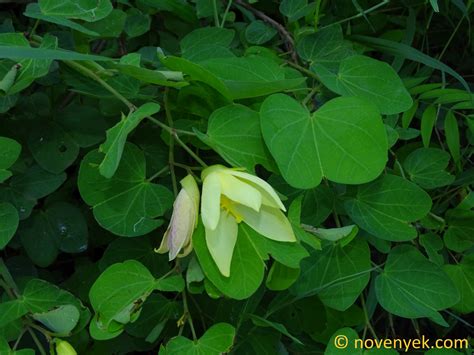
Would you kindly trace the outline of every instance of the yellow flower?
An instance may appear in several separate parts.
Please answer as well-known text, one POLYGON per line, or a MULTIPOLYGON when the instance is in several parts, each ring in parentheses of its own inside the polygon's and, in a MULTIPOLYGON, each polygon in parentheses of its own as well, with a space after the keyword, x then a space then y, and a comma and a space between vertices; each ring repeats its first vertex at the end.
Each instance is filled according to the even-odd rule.
POLYGON ((180 181, 182 187, 173 205, 173 210, 171 220, 160 245, 159 249, 155 249, 156 252, 161 253, 169 252, 169 259, 170 261, 178 257, 183 257, 189 254, 192 249, 192 234, 197 225, 198 220, 199 200, 199 190, 195 180, 190 174, 180 181))
POLYGON ((284 214, 285 208, 275 191, 267 182, 253 175, 219 165, 214 165, 203 170, 202 174, 203 186, 202 192, 201 213, 203 223, 205 227, 206 242, 209 250, 221 273, 228 277, 230 273, 230 266, 238 232, 238 224, 242 221, 262 235, 273 240, 285 242, 292 242, 296 241, 291 225, 284 214))
POLYGON ((55 339, 56 347, 56 354, 59 355, 76 355, 77 353, 71 344, 70 344, 66 341, 59 339, 55 339))

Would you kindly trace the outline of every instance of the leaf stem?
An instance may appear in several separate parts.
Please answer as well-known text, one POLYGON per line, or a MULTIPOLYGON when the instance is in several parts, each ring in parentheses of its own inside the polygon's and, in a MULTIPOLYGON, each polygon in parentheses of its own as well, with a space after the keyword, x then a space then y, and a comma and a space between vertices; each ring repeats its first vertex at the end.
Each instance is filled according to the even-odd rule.
POLYGON ((217 8, 217 2, 216 0, 212 0, 213 7, 214 19, 215 25, 216 27, 220 27, 219 22, 219 20, 217 8))
POLYGON ((287 64, 296 69, 304 74, 317 80, 320 81, 320 80, 316 73, 315 73, 300 65, 289 61, 287 61, 287 64))
POLYGON ((169 170, 169 166, 165 166, 165 167, 161 169, 156 173, 154 174, 149 178, 146 180, 149 181, 149 182, 153 180, 164 173, 169 170))
POLYGON ((124 103, 128 107, 130 111, 134 111, 136 108, 132 103, 116 90, 91 70, 84 66, 74 61, 66 60, 64 63, 82 74, 94 80, 104 87, 107 90, 118 99, 124 103))
POLYGON ((27 329, 36 345, 41 355, 47 355, 47 354, 43 346, 34 332, 30 327, 27 327, 27 329))
POLYGON ((195 341, 198 339, 197 338, 193 322, 191 314, 189 311, 187 300, 186 290, 183 290, 182 294, 183 296, 183 301, 184 313, 186 317, 192 332, 193 340, 195 341))
POLYGON ((228 13, 232 4, 233 0, 228 0, 227 6, 223 15, 223 18, 221 23, 220 26, 222 28, 224 27, 228 13))
MULTIPOLYGON (((177 196, 178 192, 177 183, 174 164, 174 146, 175 136, 170 133, 168 162, 172 180, 172 184, 173 190, 175 197, 177 196)), ((169 89, 166 87, 163 100, 164 100, 165 113, 167 120, 169 128, 170 126, 171 132, 169 133, 173 132, 173 128, 174 124, 172 116, 169 107, 169 89)))
POLYGON ((365 301, 363 294, 360 295, 361 302, 363 309, 367 327, 371 333, 374 339, 378 340, 377 334, 372 326, 369 318, 365 301))

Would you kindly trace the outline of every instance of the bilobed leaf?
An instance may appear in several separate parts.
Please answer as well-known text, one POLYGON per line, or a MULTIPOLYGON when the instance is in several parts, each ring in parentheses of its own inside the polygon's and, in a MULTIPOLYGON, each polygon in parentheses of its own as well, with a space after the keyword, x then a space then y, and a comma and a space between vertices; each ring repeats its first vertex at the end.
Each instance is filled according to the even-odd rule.
POLYGON ((329 71, 322 66, 314 66, 313 70, 317 73, 323 84, 333 91, 343 96, 353 96, 362 98, 373 102, 382 114, 394 114, 406 111, 411 107, 413 102, 410 95, 404 86, 400 78, 390 65, 372 58, 360 55, 355 55, 343 59, 340 63, 338 72, 335 74, 329 71))
POLYGON ((99 171, 99 165, 103 159, 103 155, 96 150, 89 152, 82 161, 79 173, 78 184, 81 195, 85 202, 92 206, 95 218, 102 227, 120 236, 139 236, 150 232, 162 224, 162 220, 156 218, 163 215, 172 205, 172 193, 163 186, 146 181, 146 166, 144 154, 138 147, 128 142, 124 149, 120 165, 113 177, 109 179, 102 176, 99 171))
POLYGON ((216 323, 209 328, 198 341, 193 341, 181 336, 176 337, 172 339, 166 344, 166 348, 162 351, 160 351, 160 354, 169 355, 198 355, 202 354, 211 355, 217 355, 228 352, 231 348, 233 344, 235 335, 235 328, 226 323, 216 323))
POLYGON ((3 249, 8 243, 11 239, 15 233, 18 227, 19 223, 19 218, 18 213, 15 207, 11 203, 2 202, 0 205, 0 249, 3 249))
POLYGON ((107 330, 112 321, 116 321, 124 324, 128 322, 133 314, 139 311, 141 302, 145 300, 155 287, 156 281, 147 268, 140 263, 134 260, 129 260, 122 263, 115 264, 106 269, 95 282, 90 290, 89 296, 92 307, 97 314, 97 327, 107 330), (140 300, 138 306, 134 303, 140 300))
POLYGON ((474 211, 470 210, 465 210, 456 208, 448 211, 446 214, 446 219, 448 227, 444 234, 444 243, 448 249, 458 252, 463 252, 474 246, 474 211))
POLYGON ((405 245, 400 245, 391 250, 383 271, 375 280, 375 289, 378 301, 385 310, 396 315, 407 318, 416 318, 427 317, 436 323, 445 326, 449 326, 438 311, 448 308, 459 302, 460 296, 458 291, 446 273, 438 266, 429 261, 413 246, 405 245))
POLYGON ((329 101, 312 114, 291 97, 281 94, 269 96, 263 103, 260 110, 262 131, 265 142, 276 161, 282 175, 288 183, 294 187, 307 189, 317 186, 324 176, 333 182, 352 184, 368 182, 376 178, 382 171, 387 160, 387 140, 385 130, 379 114, 374 106, 357 98, 337 98, 329 101))
POLYGON ((99 151, 105 154, 105 156, 102 162, 99 166, 100 173, 107 178, 111 178, 116 171, 119 165, 128 135, 138 126, 143 119, 156 113, 160 110, 160 105, 153 103, 146 103, 131 113, 126 117, 122 117, 121 121, 107 131, 106 135, 107 135, 106 141, 100 146, 99 151))
POLYGON ((273 159, 270 155, 264 143, 260 128, 260 118, 258 113, 245 106, 237 104, 233 104, 220 108, 213 112, 209 118, 207 134, 198 134, 199 138, 215 150, 231 165, 235 167, 245 167, 249 172, 254 172, 255 165, 260 164, 269 170, 275 170, 273 159))
POLYGON ((321 65, 332 71, 338 72, 337 71, 340 61, 355 54, 350 43, 351 42, 344 41, 341 26, 337 25, 333 25, 320 30, 316 32, 303 37, 297 44, 297 52, 301 58, 315 65, 321 65))
POLYGON ((414 239, 417 235, 417 230, 409 224, 427 215, 431 208, 432 203, 430 196, 416 185, 400 177, 393 175, 386 175, 373 182, 358 187, 358 192, 355 198, 347 200, 344 205, 349 215, 359 226, 378 238, 393 241, 404 241, 414 239))
POLYGON ((0 137, 0 183, 4 181, 9 178, 12 174, 8 169, 13 165, 18 158, 20 154, 22 148, 20 144, 16 141, 12 139, 5 137, 0 137))
POLYGON ((445 171, 449 163, 450 157, 448 153, 440 149, 432 148, 421 148, 412 152, 405 160, 403 164, 405 171, 413 182, 426 189, 431 189, 451 184, 455 178, 454 176, 445 171))
POLYGON ((312 295, 317 294, 320 300, 327 306, 341 311, 345 310, 351 306, 369 282, 370 276, 370 252, 367 243, 361 239, 356 239, 344 247, 338 244, 327 245, 320 251, 312 251, 310 257, 303 260, 301 264, 301 275, 294 285, 290 288, 290 292, 295 295, 305 297, 312 295))
POLYGON ((111 12, 113 8, 110 0, 99 0, 95 1, 83 0, 65 0, 60 2, 53 0, 39 0, 39 7, 44 15, 54 16, 84 20, 84 21, 91 22, 97 21, 105 17, 111 12))
POLYGON ((289 21, 293 22, 307 15, 315 9, 316 3, 313 2, 308 5, 308 0, 283 0, 280 4, 279 11, 284 15, 288 17, 289 21))

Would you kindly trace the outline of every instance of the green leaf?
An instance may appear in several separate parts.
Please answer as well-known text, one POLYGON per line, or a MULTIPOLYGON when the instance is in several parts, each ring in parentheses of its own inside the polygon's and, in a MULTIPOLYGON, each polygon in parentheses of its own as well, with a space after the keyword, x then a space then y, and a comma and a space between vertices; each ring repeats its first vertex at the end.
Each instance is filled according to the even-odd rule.
POLYGON ((318 75, 323 84, 331 90, 343 96, 353 96, 365 99, 375 104, 381 113, 386 114, 394 114, 406 111, 412 106, 413 102, 410 95, 404 86, 400 78, 390 65, 372 58, 360 55, 355 55, 343 59, 340 63, 338 73, 335 74, 329 71, 323 66, 313 66, 312 68, 318 75))
POLYGON ((344 204, 346 210, 354 222, 373 235, 384 240, 397 241, 404 241, 414 239, 417 235, 417 230, 409 223, 420 219, 428 214, 432 204, 430 196, 416 185, 400 177, 393 175, 385 175, 374 182, 359 186, 357 194, 355 198, 347 200, 344 204))
POLYGON ((119 37, 124 29, 126 22, 127 16, 125 12, 119 9, 113 9, 107 16, 98 21, 83 24, 91 31, 97 32, 97 37, 115 38, 119 37))
POLYGON ((297 44, 297 51, 299 56, 303 59, 313 64, 322 65, 332 71, 337 71, 340 61, 355 54, 350 43, 343 40, 342 27, 338 25, 333 25, 320 30, 316 32, 303 37, 297 44))
POLYGON ((288 289, 298 278, 300 274, 300 268, 291 268, 276 261, 275 261, 270 269, 266 282, 266 287, 271 290, 276 291, 280 291, 288 289))
POLYGON ((37 60, 75 60, 84 61, 88 60, 97 61, 111 61, 114 59, 96 55, 85 54, 59 49, 31 48, 18 45, 5 45, 0 42, 0 58, 6 58, 16 60, 16 59, 37 60))
POLYGON ((290 78, 285 78, 285 72, 281 70, 278 64, 271 60, 263 57, 254 56, 252 57, 226 58, 220 58, 207 60, 201 63, 201 65, 223 81, 233 99, 239 99, 257 97, 274 93, 300 86, 306 80, 304 77, 290 78))
POLYGON ((107 16, 111 12, 113 8, 110 0, 99 0, 95 1, 83 0, 66 0, 59 2, 55 0, 39 0, 38 4, 43 14, 49 16, 54 16, 77 19, 83 20, 87 22, 92 22, 97 21, 107 16))
POLYGON ((387 160, 387 140, 384 126, 379 114, 374 106, 357 98, 337 98, 329 101, 312 114, 291 97, 281 94, 269 96, 262 104, 260 112, 263 137, 281 172, 286 181, 294 187, 307 189, 317 186, 323 177, 338 183, 356 184, 370 181, 376 178, 382 171, 387 160))
POLYGON ((69 134, 63 130, 60 126, 52 122, 42 122, 33 126, 32 132, 28 137, 28 146, 37 163, 44 169, 49 172, 56 174, 63 172, 67 168, 75 161, 79 153, 79 147, 69 134))
POLYGON ((193 235, 193 245, 202 269, 205 275, 220 292, 229 297, 240 300, 250 297, 258 288, 263 281, 264 271, 264 262, 254 246, 252 239, 255 232, 249 228, 244 227, 240 223, 237 240, 233 254, 230 272, 230 277, 223 277, 209 252, 206 244, 204 228, 200 222, 193 235))
POLYGON ((245 31, 245 36, 246 40, 250 43, 259 45, 267 42, 271 40, 278 33, 275 28, 268 25, 264 22, 260 20, 256 20, 251 22, 248 26, 245 31))
POLYGON ((131 113, 126 117, 122 116, 121 121, 107 131, 106 135, 107 135, 106 141, 100 146, 99 151, 105 154, 105 156, 102 162, 99 166, 99 173, 107 178, 111 178, 115 173, 119 166, 122 155, 128 135, 138 126, 143 119, 160 111, 160 105, 153 103, 146 103, 131 113))
POLYGON ((460 299, 459 293, 453 283, 440 267, 427 260, 416 248, 408 245, 400 245, 391 250, 383 271, 375 280, 375 289, 377 298, 381 306, 387 311, 398 316, 415 319, 416 318, 427 317, 439 325, 449 326, 438 311, 448 308, 458 303, 460 299))
POLYGON ((222 156, 231 166, 238 167, 244 167, 250 172, 254 172, 255 166, 259 164, 270 170, 275 170, 274 163, 264 143, 260 129, 260 118, 258 113, 245 106, 238 104, 234 104, 222 107, 213 112, 209 118, 207 134, 198 133, 198 137, 222 156))
POLYGON ((443 266, 443 268, 455 285, 460 294, 460 301, 451 307, 454 310, 463 313, 468 314, 474 311, 474 255, 470 254, 463 257, 462 261, 455 265, 448 264, 443 266))
POLYGON ((311 295, 317 294, 320 300, 327 306, 342 311, 348 309, 356 300, 368 283, 370 278, 370 251, 366 242, 361 239, 356 239, 344 247, 338 244, 327 245, 320 251, 313 250, 309 258, 304 259, 301 264, 301 274, 298 280, 290 289, 291 293, 300 297, 307 297, 311 295))
POLYGON ((458 123, 454 113, 450 110, 446 115, 444 125, 447 146, 456 165, 456 166, 460 167, 461 165, 460 141, 460 137, 458 123))
POLYGON ((41 323, 49 329, 55 333, 67 334, 73 330, 76 326, 80 318, 80 314, 78 309, 72 305, 63 305, 48 312, 42 313, 37 313, 32 315, 33 318, 41 323))
POLYGON ((145 158, 143 152, 133 144, 127 143, 124 149, 120 165, 115 174, 111 179, 104 178, 99 171, 99 166, 103 159, 103 155, 96 150, 90 152, 84 157, 79 171, 78 184, 80 193, 85 202, 93 207, 94 216, 99 224, 104 228, 118 235, 131 237, 143 235, 152 231, 162 224, 162 220, 156 218, 163 215, 171 206, 173 198, 172 193, 164 186, 152 183, 145 178, 146 168, 145 158))
MULTIPOLYGON (((63 184, 66 179, 66 175, 64 172, 59 174, 53 174, 46 171, 37 165, 33 165, 23 173, 15 175, 10 181, 10 187, 14 190, 21 193, 25 199, 37 199, 42 198, 50 194, 59 188, 63 184)), ((24 206, 17 206, 20 210, 24 206)))
POLYGON ((129 322, 131 318, 135 313, 140 311, 141 304, 155 288, 156 281, 147 268, 140 263, 134 260, 129 260, 122 263, 115 264, 106 269, 99 277, 92 286, 89 293, 90 302, 94 310, 97 314, 97 325, 100 329, 107 330, 113 321, 125 324, 129 322))
POLYGON ((229 352, 234 342, 235 332, 235 328, 228 324, 224 323, 216 323, 207 330, 201 338, 194 342, 182 336, 175 337, 168 342, 165 349, 160 350, 160 355, 197 355, 201 354, 212 355, 217 355, 229 352))
POLYGON ((336 331, 331 337, 327 344, 324 355, 362 355, 364 351, 360 348, 356 347, 356 340, 359 339, 357 332, 350 328, 341 328, 336 331))
POLYGON ((424 147, 429 147, 432 133, 437 117, 437 111, 434 105, 430 105, 424 110, 421 121, 421 131, 422 139, 424 147))
POLYGON ((428 189, 432 189, 451 184, 455 178, 454 176, 445 171, 449 163, 450 157, 448 153, 440 149, 432 148, 419 148, 408 155, 403 164, 405 170, 411 180, 423 188, 428 189))
POLYGON ((39 5, 35 3, 28 4, 24 13, 22 14, 28 17, 56 24, 62 26, 67 27, 90 36, 99 36, 99 34, 95 32, 88 29, 80 24, 62 17, 56 16, 52 16, 44 15, 41 11, 39 5))
POLYGON ((474 244, 474 211, 468 210, 462 210, 457 208, 447 212, 446 219, 448 227, 444 234, 444 241, 447 248, 456 252, 463 252, 471 248, 474 244))
POLYGON ((180 275, 174 275, 176 276, 172 276, 162 279, 158 279, 156 283, 155 288, 160 291, 173 292, 181 292, 183 291, 185 287, 185 283, 183 277, 180 275))
POLYGON ((308 4, 307 0, 283 0, 280 4, 279 11, 284 15, 289 18, 289 21, 292 22, 297 20, 307 15, 314 10, 317 5, 314 3, 308 4))
POLYGON ((5 302, 0 302, 0 327, 3 327, 27 314, 28 310, 23 303, 18 299, 13 300, 5 302))
POLYGON ((5 137, 0 137, 0 183, 4 181, 9 178, 12 174, 8 169, 13 165, 20 155, 20 153, 22 148, 20 144, 16 141, 12 139, 5 137))
POLYGON ((0 249, 4 249, 14 235, 18 227, 19 223, 19 218, 18 213, 16 209, 12 204, 4 202, 0 202, 0 249))
POLYGON ((141 11, 135 8, 130 8, 127 12, 127 17, 124 28, 125 33, 127 34, 129 38, 137 37, 142 35, 146 33, 150 30, 151 20, 150 16, 141 12, 141 11))
POLYGON ((208 59, 226 57, 234 57, 234 55, 229 48, 235 35, 234 31, 230 29, 214 27, 206 27, 204 28, 199 28, 189 33, 180 41, 180 45, 183 58, 193 62, 201 62, 208 59))
POLYGON ((431 57, 408 45, 381 38, 376 38, 365 36, 357 35, 352 37, 353 39, 362 43, 378 49, 382 51, 406 58, 416 62, 421 63, 429 67, 448 73, 460 82, 469 93, 470 91, 469 86, 462 76, 460 75, 450 67, 436 59, 431 57))

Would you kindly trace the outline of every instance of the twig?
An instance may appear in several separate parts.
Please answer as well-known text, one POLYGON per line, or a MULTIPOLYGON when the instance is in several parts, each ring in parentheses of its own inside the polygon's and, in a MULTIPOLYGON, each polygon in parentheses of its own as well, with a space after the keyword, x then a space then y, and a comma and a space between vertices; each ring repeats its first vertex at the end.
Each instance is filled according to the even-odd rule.
POLYGON ((291 53, 291 57, 294 63, 298 63, 298 58, 295 49, 295 44, 293 38, 283 25, 268 16, 264 13, 254 8, 249 4, 244 2, 241 0, 235 0, 235 4, 240 5, 250 11, 256 16, 260 18, 264 21, 275 27, 284 41, 285 45, 287 51, 291 53))

